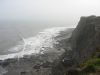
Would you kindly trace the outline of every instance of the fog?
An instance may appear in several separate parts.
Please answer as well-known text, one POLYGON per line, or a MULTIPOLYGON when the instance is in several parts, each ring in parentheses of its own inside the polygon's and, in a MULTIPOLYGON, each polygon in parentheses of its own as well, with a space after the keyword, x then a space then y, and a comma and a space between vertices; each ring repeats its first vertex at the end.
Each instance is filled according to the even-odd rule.
POLYGON ((100 15, 100 0, 0 0, 0 21, 19 21, 32 22, 34 26, 35 25, 38 25, 38 23, 40 23, 39 26, 44 24, 45 25, 61 26, 74 27, 76 26, 78 21, 81 16, 96 15, 100 15), (34 24, 35 22, 36 24, 34 24))

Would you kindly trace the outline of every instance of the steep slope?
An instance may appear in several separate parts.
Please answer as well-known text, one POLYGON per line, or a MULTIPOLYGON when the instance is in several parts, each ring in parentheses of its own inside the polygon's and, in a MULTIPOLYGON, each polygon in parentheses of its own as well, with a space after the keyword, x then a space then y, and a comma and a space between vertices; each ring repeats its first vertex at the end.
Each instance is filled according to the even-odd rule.
POLYGON ((72 69, 76 68, 78 64, 79 66, 80 62, 84 61, 86 59, 90 58, 95 54, 96 50, 100 50, 100 17, 93 16, 89 16, 87 17, 81 17, 79 22, 77 26, 73 32, 72 31, 72 35, 70 41, 70 49, 69 53, 68 51, 64 53, 61 59, 61 62, 60 62, 53 67, 53 75, 62 75, 66 74, 66 72, 70 71, 72 69))
POLYGON ((72 45, 73 53, 73 57, 78 63, 80 60, 84 60, 83 59, 88 57, 94 54, 96 50, 97 47, 97 50, 100 46, 100 39, 99 41, 100 37, 100 17, 92 16, 88 16, 90 17, 81 17, 81 19, 78 25, 74 31, 73 30, 72 37, 72 45))

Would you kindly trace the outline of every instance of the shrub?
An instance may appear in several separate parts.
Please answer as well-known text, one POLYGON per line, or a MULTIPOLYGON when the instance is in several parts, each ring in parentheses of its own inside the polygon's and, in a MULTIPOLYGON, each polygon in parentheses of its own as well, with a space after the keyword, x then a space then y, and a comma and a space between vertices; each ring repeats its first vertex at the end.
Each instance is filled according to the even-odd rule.
POLYGON ((100 66, 100 58, 92 58, 83 62, 78 65, 80 68, 85 67, 89 65, 100 66))
POLYGON ((82 70, 82 72, 87 73, 92 73, 96 72, 96 70, 95 65, 90 65, 92 64, 88 65, 82 70))

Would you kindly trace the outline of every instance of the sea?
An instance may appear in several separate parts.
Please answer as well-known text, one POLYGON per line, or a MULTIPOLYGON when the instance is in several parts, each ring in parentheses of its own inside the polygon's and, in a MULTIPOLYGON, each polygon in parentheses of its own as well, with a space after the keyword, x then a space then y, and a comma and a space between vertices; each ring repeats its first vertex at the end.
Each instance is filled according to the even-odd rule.
POLYGON ((19 57, 23 57, 23 55, 36 54, 40 52, 41 52, 41 48, 43 50, 42 48, 47 47, 52 47, 53 42, 54 43, 58 43, 52 38, 56 36, 59 35, 59 32, 68 29, 68 27, 60 27, 41 25, 34 25, 30 23, 18 23, 20 24, 16 23, 6 23, 2 22, 4 23, 0 23, 0 60, 3 60, 9 58, 19 57))

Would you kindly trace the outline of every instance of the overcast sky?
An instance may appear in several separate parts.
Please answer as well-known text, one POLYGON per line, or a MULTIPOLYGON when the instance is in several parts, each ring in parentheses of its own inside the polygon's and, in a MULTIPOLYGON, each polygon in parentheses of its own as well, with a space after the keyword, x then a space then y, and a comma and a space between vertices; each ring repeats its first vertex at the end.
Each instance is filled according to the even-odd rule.
POLYGON ((54 24, 70 26, 76 26, 77 23, 79 19, 79 17, 83 16, 94 15, 98 15, 96 16, 100 15, 100 0, 0 0, 0 20, 20 20, 36 22, 47 22, 51 24, 54 23, 54 24))

